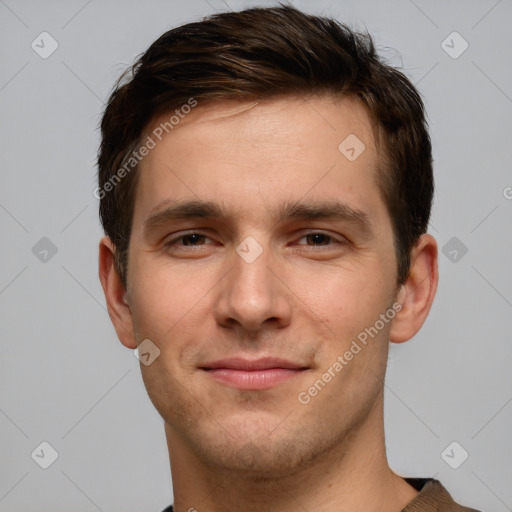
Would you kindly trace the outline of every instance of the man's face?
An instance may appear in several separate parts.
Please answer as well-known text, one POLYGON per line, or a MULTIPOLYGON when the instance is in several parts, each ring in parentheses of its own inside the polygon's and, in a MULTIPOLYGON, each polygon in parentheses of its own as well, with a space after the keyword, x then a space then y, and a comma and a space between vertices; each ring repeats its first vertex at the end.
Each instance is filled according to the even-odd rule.
MULTIPOLYGON (((362 105, 348 99, 335 103, 329 96, 306 99, 287 98, 255 103, 220 103, 204 106, 199 105, 150 151, 141 164, 129 251, 128 297, 137 343, 149 338, 161 352, 149 366, 140 366, 149 396, 164 419, 173 441, 184 445, 201 460, 223 467, 279 473, 314 460, 363 422, 377 422, 391 322, 379 322, 364 346, 357 337, 391 309, 396 295, 396 265, 391 222, 375 179, 379 162, 370 119, 362 105), (364 143, 366 149, 354 160, 362 146, 337 148, 351 133, 364 143), (197 207, 179 208, 179 214, 156 215, 194 201, 197 207), (221 217, 206 215, 212 212, 198 204, 207 202, 222 213, 221 217), (318 211, 338 205, 332 217, 318 211), (343 357, 352 348, 353 359, 343 357)), ((169 118, 166 114, 151 127, 169 118)))

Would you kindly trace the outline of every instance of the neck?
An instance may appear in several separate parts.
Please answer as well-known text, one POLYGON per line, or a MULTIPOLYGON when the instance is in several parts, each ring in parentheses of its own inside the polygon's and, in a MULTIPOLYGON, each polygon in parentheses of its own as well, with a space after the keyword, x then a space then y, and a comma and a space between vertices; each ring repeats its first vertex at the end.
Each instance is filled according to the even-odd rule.
POLYGON ((174 493, 174 512, 187 512, 195 509, 199 512, 239 512, 242 503, 244 511, 291 512, 300 509, 321 512, 345 511, 356 512, 400 512, 418 493, 390 469, 386 458, 383 419, 383 401, 381 397, 363 423, 346 434, 343 439, 333 443, 329 450, 316 456, 310 463, 280 476, 267 477, 223 468, 209 466, 196 455, 170 426, 166 424, 166 433, 169 451, 174 493))

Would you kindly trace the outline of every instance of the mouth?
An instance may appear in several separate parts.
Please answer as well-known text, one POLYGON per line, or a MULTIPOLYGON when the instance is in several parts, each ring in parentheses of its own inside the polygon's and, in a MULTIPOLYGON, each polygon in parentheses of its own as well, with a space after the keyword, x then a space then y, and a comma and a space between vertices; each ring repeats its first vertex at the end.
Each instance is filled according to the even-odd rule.
POLYGON ((216 361, 206 364, 199 369, 204 371, 217 382, 228 386, 246 390, 259 390, 268 389, 290 380, 301 374, 310 368, 283 359, 269 358, 263 358, 255 360, 249 360, 241 358, 233 358, 216 361))

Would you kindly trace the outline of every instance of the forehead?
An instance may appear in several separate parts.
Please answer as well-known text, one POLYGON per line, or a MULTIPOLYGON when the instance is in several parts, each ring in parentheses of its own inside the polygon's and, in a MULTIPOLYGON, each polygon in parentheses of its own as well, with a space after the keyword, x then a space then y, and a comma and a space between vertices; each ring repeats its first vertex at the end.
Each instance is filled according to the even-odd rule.
POLYGON ((232 137, 241 139, 248 135, 253 138, 258 135, 265 137, 270 129, 274 138, 303 138, 304 142, 314 133, 321 134, 326 144, 332 145, 348 130, 361 136, 367 145, 375 146, 377 129, 370 117, 367 108, 355 97, 336 97, 330 94, 302 96, 293 95, 252 101, 244 101, 233 99, 215 100, 204 103, 194 100, 195 107, 189 108, 190 100, 174 110, 155 116, 146 129, 145 136, 160 131, 156 138, 166 138, 171 134, 184 136, 191 130, 198 131, 208 131, 212 126, 218 131, 229 130, 236 127, 237 131, 230 132, 232 137))
POLYGON ((375 140, 375 128, 365 107, 353 98, 336 99, 331 96, 290 97, 256 101, 219 101, 176 112, 166 113, 154 119, 146 131, 143 140, 153 139, 154 147, 141 162, 136 198, 135 217, 143 220, 158 204, 170 199, 188 198, 217 201, 231 206, 240 219, 252 204, 252 216, 263 215, 269 205, 282 204, 283 199, 296 200, 306 195, 310 198, 325 199, 333 198, 342 199, 371 214, 383 206, 376 183, 376 173, 379 162, 375 140))

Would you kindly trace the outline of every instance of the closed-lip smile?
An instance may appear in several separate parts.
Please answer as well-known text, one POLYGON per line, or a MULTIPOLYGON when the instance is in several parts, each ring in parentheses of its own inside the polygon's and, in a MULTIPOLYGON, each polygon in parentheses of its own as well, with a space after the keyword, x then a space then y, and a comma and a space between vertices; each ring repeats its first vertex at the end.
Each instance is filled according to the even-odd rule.
POLYGON ((209 362, 201 366, 200 369, 206 372, 219 383, 240 389, 253 390, 257 390, 268 389, 297 376, 309 367, 280 358, 266 357, 253 360, 238 357, 209 362))

